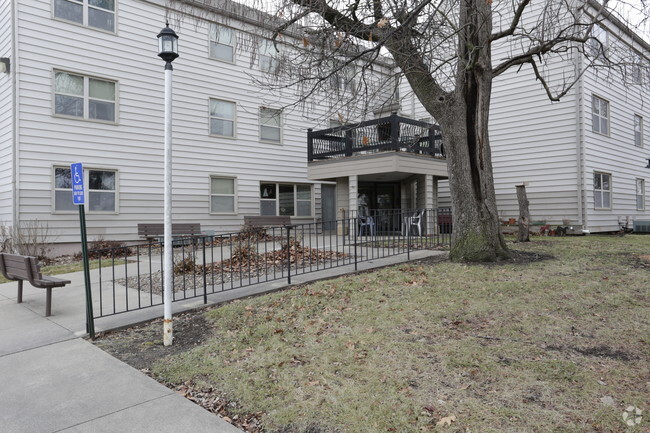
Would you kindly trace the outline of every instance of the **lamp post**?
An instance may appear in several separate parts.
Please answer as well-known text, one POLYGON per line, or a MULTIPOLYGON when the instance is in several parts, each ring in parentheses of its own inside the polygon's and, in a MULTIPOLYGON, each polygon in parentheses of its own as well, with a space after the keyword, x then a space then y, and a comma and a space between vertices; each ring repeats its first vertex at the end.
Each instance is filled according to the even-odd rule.
POLYGON ((178 57, 178 36, 169 26, 168 22, 158 35, 159 49, 158 55, 165 61, 164 120, 164 256, 163 269, 164 291, 163 297, 164 307, 163 346, 171 346, 173 339, 172 300, 173 267, 172 252, 172 193, 171 189, 172 183, 172 123, 171 119, 172 99, 172 61, 178 57))

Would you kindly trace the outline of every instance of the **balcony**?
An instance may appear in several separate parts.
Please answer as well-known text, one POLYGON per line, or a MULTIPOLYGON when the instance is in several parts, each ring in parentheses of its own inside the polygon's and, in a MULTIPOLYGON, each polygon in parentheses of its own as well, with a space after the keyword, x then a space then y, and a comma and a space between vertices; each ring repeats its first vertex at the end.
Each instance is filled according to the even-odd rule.
POLYGON ((359 155, 366 155, 389 152, 400 152, 437 158, 445 159, 444 149, 440 128, 436 125, 410 119, 393 114, 387 117, 316 131, 308 130, 308 162, 339 159, 359 155))

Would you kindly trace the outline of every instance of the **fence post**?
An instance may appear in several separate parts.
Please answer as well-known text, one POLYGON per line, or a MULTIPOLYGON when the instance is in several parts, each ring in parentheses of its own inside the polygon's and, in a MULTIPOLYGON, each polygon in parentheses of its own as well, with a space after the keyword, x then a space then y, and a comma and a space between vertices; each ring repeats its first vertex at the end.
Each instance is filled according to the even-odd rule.
POLYGON ((358 269, 358 255, 357 251, 358 243, 358 232, 357 234, 358 219, 357 221, 358 216, 353 219, 351 218, 350 220, 352 225, 353 222, 354 224, 354 243, 355 271, 359 270, 358 269))
POLYGON ((399 129, 400 125, 398 119, 397 112, 393 112, 390 117, 390 139, 394 150, 398 150, 400 147, 399 139, 400 133, 399 129))
POLYGON ((287 273, 288 285, 291 285, 291 251, 290 244, 291 240, 290 231, 292 227, 293 226, 287 225, 285 226, 287 233, 287 247, 286 245, 287 253, 287 273))
POLYGON ((410 254, 411 240, 410 235, 411 237, 411 229, 410 225, 408 225, 406 226, 407 234, 407 260, 411 261, 410 260, 410 254))
POLYGON ((313 128, 308 128, 308 137, 307 135, 308 141, 308 160, 309 162, 313 161, 313 128))
POLYGON ((202 237, 202 249, 203 271, 203 298, 204 304, 207 304, 207 274, 206 270, 207 266, 206 259, 206 237, 202 237))
POLYGON ((352 134, 351 130, 346 130, 345 133, 345 156, 352 156, 352 149, 353 145, 352 141, 352 134))

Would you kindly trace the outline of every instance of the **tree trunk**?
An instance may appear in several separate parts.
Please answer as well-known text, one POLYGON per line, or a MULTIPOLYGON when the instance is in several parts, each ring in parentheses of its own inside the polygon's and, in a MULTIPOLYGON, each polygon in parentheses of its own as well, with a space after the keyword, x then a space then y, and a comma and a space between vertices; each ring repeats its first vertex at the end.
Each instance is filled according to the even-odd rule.
POLYGON ((487 130, 474 122, 466 122, 467 118, 458 112, 458 115, 441 125, 443 130, 443 139, 446 145, 450 188, 452 193, 453 234, 450 258, 455 261, 479 262, 486 261, 493 261, 509 257, 509 253, 500 229, 494 188, 487 130), (472 130, 466 132, 469 126, 472 130))
POLYGON ((493 261, 510 256, 500 229, 494 188, 488 132, 488 125, 492 78, 490 41, 491 31, 491 3, 484 0, 466 0, 460 3, 460 21, 462 30, 459 35, 459 61, 455 91, 449 103, 449 109, 440 121, 447 152, 450 189, 452 193, 452 209, 454 221, 454 228, 450 258, 455 261, 493 261))
POLYGON ((529 225, 530 221, 529 204, 526 193, 525 185, 517 185, 516 187, 519 210, 518 238, 518 242, 529 242, 529 225))

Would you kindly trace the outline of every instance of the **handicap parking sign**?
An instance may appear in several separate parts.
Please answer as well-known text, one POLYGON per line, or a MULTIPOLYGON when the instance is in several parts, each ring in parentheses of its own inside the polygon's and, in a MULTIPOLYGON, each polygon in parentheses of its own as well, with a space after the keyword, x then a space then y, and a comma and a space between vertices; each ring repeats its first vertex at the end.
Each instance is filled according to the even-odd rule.
POLYGON ((82 163, 72 163, 71 166, 72 190, 73 196, 73 205, 85 205, 85 199, 83 177, 83 168, 82 163))

